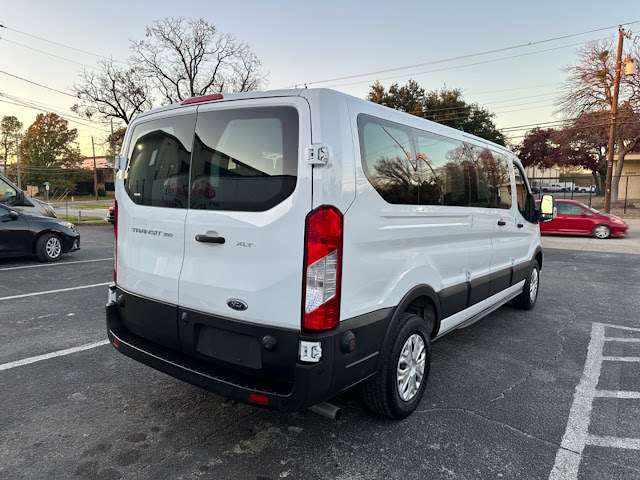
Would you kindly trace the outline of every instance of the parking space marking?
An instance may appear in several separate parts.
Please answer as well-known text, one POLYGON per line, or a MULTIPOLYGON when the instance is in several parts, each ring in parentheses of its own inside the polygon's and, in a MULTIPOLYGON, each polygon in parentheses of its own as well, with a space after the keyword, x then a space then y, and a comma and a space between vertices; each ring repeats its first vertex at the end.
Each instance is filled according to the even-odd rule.
POLYGON ((0 268, 0 271, 6 271, 24 269, 45 267, 54 266, 85 263, 107 261, 114 261, 113 257, 108 258, 96 259, 87 260, 75 261, 60 262, 39 264, 37 265, 32 265, 13 267, 0 268))
POLYGON ((110 343, 107 339, 89 344, 49 353, 3 364, 0 364, 0 371, 7 370, 45 360, 66 355, 99 347, 110 343))
POLYGON ((640 332, 640 328, 635 328, 599 323, 593 323, 590 341, 582 377, 576 388, 565 433, 562 439, 561 446, 557 453, 555 463, 548 480, 566 480, 577 479, 582 456, 585 447, 589 445, 613 448, 640 450, 640 439, 593 435, 588 433, 594 399, 600 397, 624 399, 635 399, 640 398, 640 392, 626 391, 597 390, 597 387, 603 363, 611 361, 618 362, 639 362, 640 358, 636 357, 619 357, 603 356, 605 342, 636 342, 640 339, 632 338, 606 337, 605 332, 606 328, 632 332, 640 332))
POLYGON ((109 285, 114 282, 104 282, 102 283, 72 287, 61 289, 51 290, 47 291, 16 295, 12 296, 0 297, 0 301, 16 299, 29 297, 50 294, 70 291, 90 288, 109 285))

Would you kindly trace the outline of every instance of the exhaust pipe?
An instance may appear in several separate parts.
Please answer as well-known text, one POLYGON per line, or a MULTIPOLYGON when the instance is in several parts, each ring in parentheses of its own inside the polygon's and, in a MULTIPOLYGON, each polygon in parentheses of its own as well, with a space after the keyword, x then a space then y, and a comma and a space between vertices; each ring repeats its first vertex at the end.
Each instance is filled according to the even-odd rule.
POLYGON ((308 411, 309 410, 332 420, 337 421, 340 419, 342 413, 342 409, 337 406, 327 402, 321 402, 321 403, 308 407, 308 411))

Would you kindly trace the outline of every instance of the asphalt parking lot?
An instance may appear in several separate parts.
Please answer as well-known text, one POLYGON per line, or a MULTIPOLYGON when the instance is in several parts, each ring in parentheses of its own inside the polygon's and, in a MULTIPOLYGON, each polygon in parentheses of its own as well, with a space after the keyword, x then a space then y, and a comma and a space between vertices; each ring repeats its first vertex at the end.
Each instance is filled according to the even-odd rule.
POLYGON ((53 264, 40 264, 34 257, 0 261, 0 479, 146 479, 150 478, 299 479, 515 479, 640 479, 640 259, 638 223, 626 239, 594 240, 588 249, 585 240, 572 237, 547 238, 539 301, 535 309, 525 313, 507 305, 470 327, 456 331, 434 343, 428 390, 417 412, 399 423, 369 414, 355 391, 334 400, 345 409, 341 420, 335 423, 308 411, 285 415, 243 405, 225 406, 223 399, 160 373, 120 355, 106 341, 104 306, 113 266, 113 232, 111 226, 81 227, 82 249, 53 264))

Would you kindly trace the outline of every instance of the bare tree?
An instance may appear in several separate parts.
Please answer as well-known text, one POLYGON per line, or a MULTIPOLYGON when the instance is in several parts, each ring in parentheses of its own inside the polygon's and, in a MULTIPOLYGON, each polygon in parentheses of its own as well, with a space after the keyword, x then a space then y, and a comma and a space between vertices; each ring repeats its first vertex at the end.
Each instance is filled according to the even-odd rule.
MULTIPOLYGON (((587 44, 579 50, 577 64, 567 68, 569 76, 564 86, 562 99, 558 103, 560 112, 569 117, 577 117, 583 113, 602 112, 611 112, 613 101, 613 92, 616 62, 616 51, 612 39, 587 44)), ((619 94, 620 104, 618 119, 620 124, 616 131, 616 145, 617 161, 611 187, 611 198, 617 201, 619 182, 626 154, 637 146, 640 141, 640 75, 622 75, 619 94)), ((632 44, 627 51, 631 58, 640 59, 640 47, 632 44)))
POLYGON ((266 78, 260 71, 261 63, 246 44, 237 42, 232 35, 219 32, 217 28, 204 19, 190 19, 170 17, 155 21, 146 30, 146 40, 132 41, 131 46, 134 53, 132 60, 151 79, 163 98, 163 103, 174 103, 190 97, 226 91, 237 92, 262 88, 266 78))
POLYGON ((119 67, 113 59, 99 59, 100 72, 84 70, 80 72, 80 81, 72 86, 72 90, 82 103, 72 106, 72 111, 89 119, 97 115, 103 119, 113 118, 123 121, 126 125, 139 113, 152 107, 151 86, 148 80, 140 70, 133 67, 119 67))

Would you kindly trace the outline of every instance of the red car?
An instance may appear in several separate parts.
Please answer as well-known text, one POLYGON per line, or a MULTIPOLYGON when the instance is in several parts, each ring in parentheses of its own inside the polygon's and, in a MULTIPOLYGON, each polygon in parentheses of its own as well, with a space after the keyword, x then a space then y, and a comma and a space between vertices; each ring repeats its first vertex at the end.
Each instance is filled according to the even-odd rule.
POLYGON ((620 218, 610 214, 602 213, 579 202, 570 200, 563 200, 559 199, 554 201, 558 213, 553 220, 548 223, 539 223, 541 234, 561 234, 584 235, 591 235, 597 238, 604 239, 611 236, 618 237, 627 235, 628 225, 620 218))

